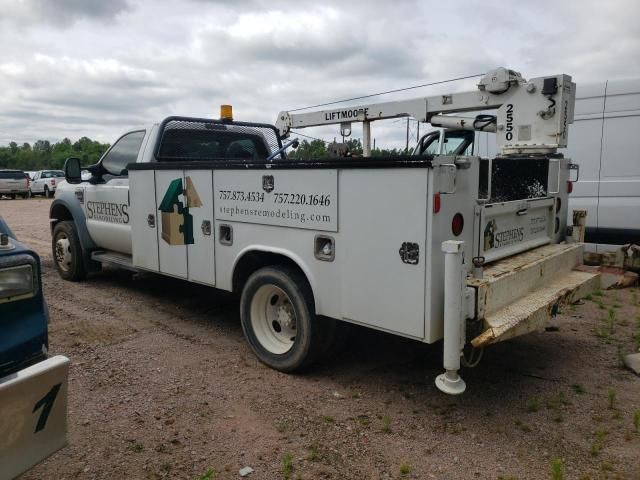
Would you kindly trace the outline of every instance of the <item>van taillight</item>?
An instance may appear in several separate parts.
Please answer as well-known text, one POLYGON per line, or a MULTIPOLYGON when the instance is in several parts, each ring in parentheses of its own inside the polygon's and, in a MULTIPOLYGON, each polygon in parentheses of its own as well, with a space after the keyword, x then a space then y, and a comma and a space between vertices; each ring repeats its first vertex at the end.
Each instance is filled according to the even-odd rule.
POLYGON ((434 193, 433 204, 433 213, 436 214, 440 211, 441 207, 441 200, 440 193, 436 193, 435 195, 434 193))
POLYGON ((567 193, 570 194, 572 193, 573 189, 573 182, 569 181, 567 181, 567 193))
POLYGON ((460 213, 456 213, 453 218, 452 221, 452 232, 454 236, 459 236, 462 232, 464 226, 464 222, 463 215, 460 213))

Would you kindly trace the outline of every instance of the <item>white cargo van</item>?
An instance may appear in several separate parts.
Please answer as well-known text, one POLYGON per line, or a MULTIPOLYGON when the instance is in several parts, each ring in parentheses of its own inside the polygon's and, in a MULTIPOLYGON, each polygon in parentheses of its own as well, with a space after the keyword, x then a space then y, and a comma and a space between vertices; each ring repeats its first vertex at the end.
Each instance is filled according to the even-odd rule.
POLYGON ((626 243, 640 244, 640 134, 640 79, 608 81, 578 86, 574 122, 569 128, 572 141, 566 152, 567 156, 574 159, 580 166, 579 182, 574 183, 574 189, 569 198, 569 212, 577 208, 588 210, 586 235, 587 249, 599 253, 617 248, 626 243))

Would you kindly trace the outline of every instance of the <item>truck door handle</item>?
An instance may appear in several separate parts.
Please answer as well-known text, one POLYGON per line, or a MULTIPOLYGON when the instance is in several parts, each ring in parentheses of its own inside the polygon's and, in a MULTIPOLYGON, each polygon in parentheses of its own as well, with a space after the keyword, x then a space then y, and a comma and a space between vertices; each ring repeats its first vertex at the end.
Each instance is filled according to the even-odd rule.
POLYGON ((210 236, 212 232, 211 226, 211 222, 208 220, 203 220, 202 222, 201 229, 203 233, 203 235, 208 236, 210 236))
POLYGON ((147 221, 149 227, 151 228, 155 228, 155 215, 151 214, 148 214, 147 221))
POLYGON ((523 216, 527 214, 528 212, 528 207, 527 207, 517 210, 516 214, 519 216, 523 216))

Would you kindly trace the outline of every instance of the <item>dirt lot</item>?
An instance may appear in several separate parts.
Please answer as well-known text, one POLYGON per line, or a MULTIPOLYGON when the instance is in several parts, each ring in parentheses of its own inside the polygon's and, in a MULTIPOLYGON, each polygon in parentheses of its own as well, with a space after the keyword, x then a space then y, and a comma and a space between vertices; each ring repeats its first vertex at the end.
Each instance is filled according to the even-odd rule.
POLYGON ((260 365, 243 340, 236 298, 210 289, 188 287, 186 283, 109 269, 77 285, 60 280, 52 263, 48 222, 49 199, 27 200, 0 200, 0 211, 19 238, 42 255, 45 294, 51 311, 50 343, 52 351, 71 357, 69 445, 29 472, 22 478, 159 478, 216 479, 239 478, 238 469, 248 465, 256 471, 248 478, 264 479, 467 478, 551 479, 553 462, 571 479, 640 478, 640 433, 633 423, 634 412, 640 410, 640 378, 621 367, 621 355, 637 349, 640 342, 640 289, 609 291, 563 313, 554 323, 559 330, 535 334, 491 347, 478 368, 462 372, 468 386, 466 395, 456 398, 442 395, 432 383, 441 370, 441 345, 430 346, 359 328, 344 352, 301 376, 284 375, 260 365))

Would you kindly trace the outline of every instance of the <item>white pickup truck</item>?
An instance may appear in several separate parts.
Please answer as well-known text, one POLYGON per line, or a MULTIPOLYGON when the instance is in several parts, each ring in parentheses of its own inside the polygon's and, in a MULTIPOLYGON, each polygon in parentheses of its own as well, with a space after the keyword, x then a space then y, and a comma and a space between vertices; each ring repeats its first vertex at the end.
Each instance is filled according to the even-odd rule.
MULTIPOLYGON (((473 156, 422 155, 393 158, 344 158, 290 162, 285 155, 280 131, 271 125, 173 116, 158 124, 131 130, 117 140, 96 165, 89 167, 93 178, 82 182, 79 160, 68 158, 65 168, 67 183, 60 184, 50 210, 53 254, 59 274, 67 280, 80 280, 104 263, 166 275, 240 294, 241 323, 248 343, 261 361, 286 373, 302 369, 327 350, 346 321, 429 343, 445 338, 444 374, 438 377, 437 387, 448 393, 461 393, 466 386, 458 374, 462 346, 469 343, 476 349, 541 328, 558 308, 599 286, 599 275, 575 269, 581 265, 582 245, 566 242, 567 196, 572 164, 554 150, 566 146, 566 125, 572 121, 574 85, 566 74, 525 81, 510 70, 511 76, 489 75, 480 92, 478 108, 499 105, 498 124, 507 123, 505 131, 496 135, 500 148, 507 153, 488 162, 473 156)), ((476 101, 476 92, 441 97, 443 102, 476 101)))
POLYGON ((44 196, 49 198, 54 196, 56 189, 58 183, 64 179, 64 172, 59 170, 43 170, 36 172, 32 178, 30 186, 30 195, 42 194, 44 196))

